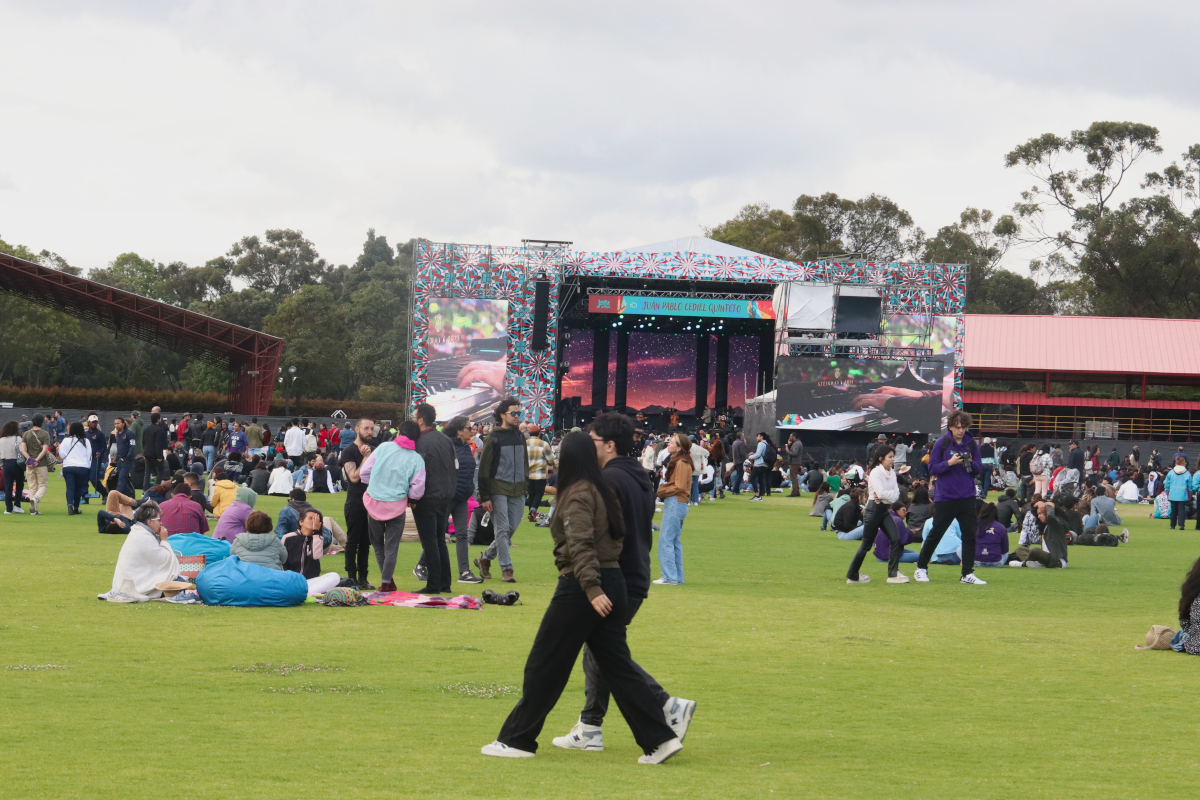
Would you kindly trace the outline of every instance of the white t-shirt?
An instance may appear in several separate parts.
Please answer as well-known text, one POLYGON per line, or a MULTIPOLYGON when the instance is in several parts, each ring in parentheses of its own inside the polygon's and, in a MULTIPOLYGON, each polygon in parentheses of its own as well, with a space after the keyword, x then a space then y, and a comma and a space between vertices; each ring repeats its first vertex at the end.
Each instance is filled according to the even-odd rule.
POLYGON ((91 443, 86 439, 77 439, 69 437, 59 445, 59 454, 63 468, 74 467, 91 468, 91 443))
POLYGON ((1135 502, 1139 499, 1139 490, 1136 484, 1132 480, 1128 480, 1119 488, 1117 494, 1119 499, 1135 502))
POLYGON ((305 446, 305 436, 304 432, 301 428, 293 426, 287 430, 284 440, 285 450, 290 457, 294 457, 303 455, 305 446))
POLYGON ((856 464, 851 464, 845 471, 846 480, 861 480, 864 474, 862 467, 856 464))

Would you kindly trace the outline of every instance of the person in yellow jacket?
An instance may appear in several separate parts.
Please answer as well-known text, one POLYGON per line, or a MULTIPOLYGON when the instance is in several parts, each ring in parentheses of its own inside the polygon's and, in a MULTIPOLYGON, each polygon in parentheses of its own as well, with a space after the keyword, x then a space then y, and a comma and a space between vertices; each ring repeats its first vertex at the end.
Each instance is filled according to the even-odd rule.
POLYGON ((219 466, 214 468, 212 476, 212 490, 210 500, 214 516, 220 518, 226 508, 236 500, 237 484, 225 477, 224 469, 219 466))

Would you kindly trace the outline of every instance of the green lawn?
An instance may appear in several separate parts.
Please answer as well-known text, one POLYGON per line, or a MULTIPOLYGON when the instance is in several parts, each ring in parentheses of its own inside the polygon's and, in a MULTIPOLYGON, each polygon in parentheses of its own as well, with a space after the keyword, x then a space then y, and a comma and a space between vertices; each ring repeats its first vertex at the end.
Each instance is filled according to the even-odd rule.
MULTIPOLYGON (((123 538, 96 534, 91 515, 67 519, 57 476, 41 517, 0 517, 0 667, 57 664, 65 670, 0 670, 0 797, 395 798, 764 797, 1194 797, 1196 709, 1200 664, 1186 655, 1134 651, 1152 622, 1173 625, 1178 585, 1199 549, 1200 534, 1172 532, 1137 506, 1128 521, 1133 541, 1116 549, 1075 547, 1069 570, 981 570, 988 587, 960 586, 957 568, 933 567, 931 584, 886 585, 884 566, 869 558, 870 586, 846 586, 843 577, 854 546, 819 531, 806 499, 749 503, 744 496, 693 510, 684 528, 686 586, 654 588, 629 636, 634 655, 670 692, 699 701, 684 752, 662 767, 638 766, 639 751, 614 705, 603 753, 565 752, 549 744, 573 725, 583 698, 580 669, 548 722, 537 758, 514 761, 481 757, 478 747, 493 740, 516 697, 482 698, 441 689, 466 682, 519 686, 524 660, 555 580, 548 530, 521 525, 513 557, 524 605, 470 611, 431 611, 384 607, 256 609, 101 604, 123 538), (236 671, 260 663, 324 666, 342 670, 283 674, 236 671), (270 691, 363 686, 362 693, 270 691)), ((406 543, 400 561, 410 569, 420 550, 406 543)), ((259 508, 274 515, 282 501, 265 497, 259 508)))

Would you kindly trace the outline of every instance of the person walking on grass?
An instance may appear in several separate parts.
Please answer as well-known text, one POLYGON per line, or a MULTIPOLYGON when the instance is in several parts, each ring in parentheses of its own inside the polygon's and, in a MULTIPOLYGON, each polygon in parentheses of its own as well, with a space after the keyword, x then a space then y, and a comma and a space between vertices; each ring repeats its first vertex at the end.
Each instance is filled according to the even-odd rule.
POLYGON ((413 517, 421 543, 426 574, 426 585, 416 591, 421 594, 448 595, 452 588, 452 575, 446 538, 448 532, 450 511, 457 491, 457 477, 455 449, 449 437, 435 429, 436 410, 429 403, 419 403, 414 410, 413 419, 419 426, 420 434, 416 444, 416 452, 424 459, 426 480, 424 494, 413 508, 413 517))
POLYGON ((32 426, 22 434, 19 451, 26 464, 26 478, 32 515, 40 515, 39 505, 48 488, 48 471, 51 441, 50 433, 42 429, 45 419, 42 414, 35 414, 30 421, 32 426))
MULTIPOLYGON (((650 562, 655 496, 647 473, 632 456, 635 446, 633 441, 634 423, 628 416, 611 412, 599 415, 591 426, 590 434, 605 483, 613 490, 619 502, 626 531, 619 560, 628 595, 627 625, 631 624, 648 594, 651 573, 650 562)), ((608 709, 610 690, 591 648, 584 646, 583 669, 585 681, 585 705, 577 723, 567 735, 553 739, 554 746, 564 749, 603 751, 602 725, 608 709)), ((666 721, 682 743, 696 706, 694 701, 671 697, 644 669, 634 663, 656 700, 661 703, 666 721)))
POLYGON ((638 763, 659 764, 683 750, 680 740, 664 718, 662 707, 632 659, 625 636, 629 607, 626 583, 619 562, 625 536, 624 515, 617 498, 602 476, 593 440, 584 432, 572 432, 564 438, 560 449, 558 494, 551 529, 559 576, 556 590, 544 615, 525 666, 522 696, 506 720, 496 741, 481 748, 482 755, 512 758, 534 757, 538 746, 537 738, 568 681, 582 646, 588 645, 643 753, 638 763))
POLYGON ((982 472, 980 449, 968 431, 972 423, 971 414, 956 408, 948 416, 948 430, 936 442, 930 452, 929 469, 936 480, 933 525, 923 544, 914 577, 917 582, 929 582, 927 568, 943 536, 953 521, 958 521, 962 537, 961 583, 975 585, 987 585, 974 574, 977 521, 975 476, 982 472))
POLYGON ((901 584, 910 582, 908 577, 899 571, 898 565, 904 550, 900 534, 890 512, 891 505, 897 501, 900 493, 894 468, 894 447, 882 443, 874 446, 869 463, 868 495, 862 539, 847 574, 847 584, 869 583, 871 578, 859 572, 867 553, 874 547, 877 534, 881 527, 890 542, 887 583, 901 584))
POLYGON ((684 583, 681 539, 683 523, 688 513, 688 503, 690 496, 693 470, 690 450, 692 443, 685 433, 678 432, 671 434, 667 444, 668 460, 664 468, 664 478, 656 493, 664 502, 659 544, 659 560, 662 576, 653 582, 660 585, 680 585, 684 583))
POLYGON ((521 410, 519 401, 513 397, 506 397, 500 401, 494 413, 496 423, 485 441, 479 460, 478 492, 484 512, 490 512, 495 532, 494 540, 474 563, 480 570, 480 578, 491 579, 490 568, 492 560, 499 558, 503 582, 516 582, 509 547, 513 535, 522 519, 528 488, 529 462, 525 440, 520 430, 521 410))
POLYGON ((19 423, 15 420, 9 420, 0 431, 0 464, 2 464, 5 492, 5 514, 25 514, 21 506, 23 495, 25 470, 20 450, 21 438, 19 434, 19 423))

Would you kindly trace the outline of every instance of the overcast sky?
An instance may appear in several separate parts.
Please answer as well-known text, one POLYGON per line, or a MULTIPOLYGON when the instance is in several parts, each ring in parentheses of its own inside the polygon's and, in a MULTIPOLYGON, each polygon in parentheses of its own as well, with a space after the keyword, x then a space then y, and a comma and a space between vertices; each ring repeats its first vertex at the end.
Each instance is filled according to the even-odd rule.
MULTIPOLYGON (((1196 51, 1200 5, 1193 2, 850 2, 607 2, 603 3, 195 2, 0 2, 0 238, 59 253, 78 266, 96 268, 130 249, 155 260, 200 263, 224 252, 235 239, 273 227, 300 228, 334 264, 353 261, 370 226, 394 242, 420 236, 436 240, 516 245, 521 238, 567 239, 583 250, 615 249, 698 233, 755 200, 786 208, 801 193, 886 194, 908 210, 928 233, 954 220, 967 205, 1008 211, 1030 179, 1001 165, 1005 152, 1043 131, 1065 133, 1099 119, 1135 120, 1160 127, 1168 161, 1200 137, 1200 98, 1196 51)), ((1027 253, 1008 263, 1020 270, 1027 253)))

